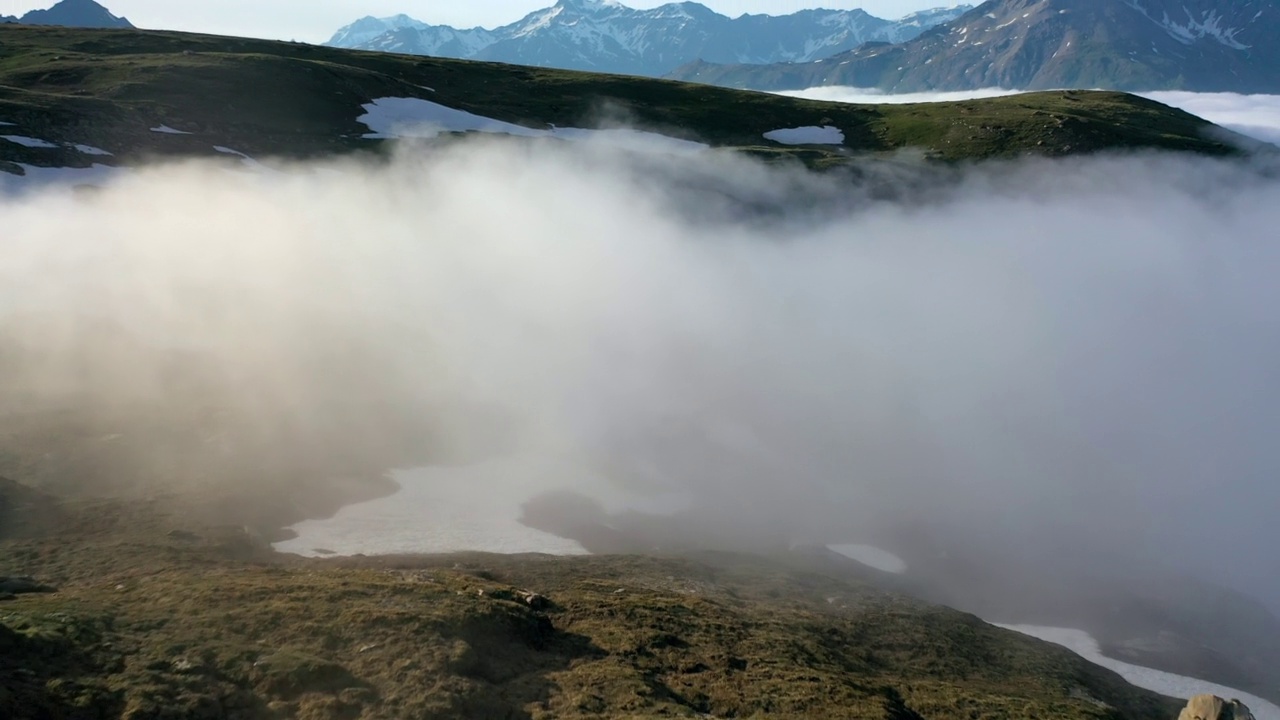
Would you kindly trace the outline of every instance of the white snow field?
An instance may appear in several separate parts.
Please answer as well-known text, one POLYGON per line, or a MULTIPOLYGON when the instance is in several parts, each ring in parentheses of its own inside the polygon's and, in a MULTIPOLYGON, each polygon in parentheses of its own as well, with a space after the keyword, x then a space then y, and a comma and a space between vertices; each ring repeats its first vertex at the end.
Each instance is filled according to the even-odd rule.
POLYGON ((641 496, 618 489, 611 491, 598 484, 565 482, 559 487, 542 479, 568 477, 554 467, 528 458, 514 457, 455 467, 437 466, 392 472, 392 477, 402 488, 388 497, 345 507, 330 519, 305 521, 291 527, 298 537, 275 544, 277 550, 303 555, 354 554, 440 553, 470 551, 501 553, 542 553, 560 555, 587 554, 586 549, 577 542, 520 524, 523 504, 546 490, 560 489, 576 491, 596 500, 608 514, 630 510, 650 514, 671 514, 687 507, 687 499, 667 493, 641 496))
POLYGON ((16 135, 0 135, 0 138, 16 144, 31 148, 38 148, 47 149, 51 148, 56 149, 60 147, 59 145, 45 140, 16 135))
POLYGON ((345 507, 330 519, 306 521, 292 527, 298 537, 274 545, 280 551, 312 556, 329 552, 344 555, 360 554, 435 553, 474 551, 501 553, 543 553, 561 555, 586 554, 586 550, 576 541, 566 539, 520 524, 521 503, 529 498, 520 492, 517 469, 508 463, 492 462, 455 468, 440 467, 394 472, 392 476, 401 486, 401 490, 384 498, 345 507))
POLYGON ((1274 704, 1250 694, 1210 682, 1130 664, 1104 656, 1096 640, 1089 634, 1080 630, 1039 626, 992 624, 1068 648, 1090 662, 1116 672, 1132 685, 1176 698, 1187 699, 1198 694, 1212 694, 1229 699, 1236 698, 1249 707, 1257 720, 1280 720, 1280 708, 1274 704))
POLYGON ((906 562, 896 555, 890 552, 874 546, 862 544, 836 544, 827 546, 827 549, 838 554, 875 569, 894 574, 904 574, 908 568, 906 562))
POLYGON ((240 159, 243 166, 255 169, 264 170, 271 170, 269 168, 258 161, 254 158, 240 151, 224 146, 213 146, 213 149, 218 153, 235 156, 240 159))
POLYGON ((191 133, 175 129, 165 125, 161 125, 150 129, 151 132, 164 134, 185 135, 191 134, 191 133))
POLYGON ((838 128, 831 126, 808 126, 802 127, 780 129, 767 132, 762 135, 767 139, 781 144, 792 145, 843 145, 845 138, 844 133, 838 128))
POLYGON ((709 149, 705 144, 645 131, 624 128, 604 129, 561 128, 537 129, 489 118, 417 98, 389 97, 374 100, 362 106, 366 112, 356 119, 372 131, 364 137, 386 139, 414 138, 431 139, 445 133, 475 132, 530 137, 542 137, 607 143, 612 146, 641 151, 688 152, 709 149))
POLYGON ((113 153, 100 148, 84 144, 72 143, 71 146, 79 152, 83 154, 98 156, 113 156, 113 153))

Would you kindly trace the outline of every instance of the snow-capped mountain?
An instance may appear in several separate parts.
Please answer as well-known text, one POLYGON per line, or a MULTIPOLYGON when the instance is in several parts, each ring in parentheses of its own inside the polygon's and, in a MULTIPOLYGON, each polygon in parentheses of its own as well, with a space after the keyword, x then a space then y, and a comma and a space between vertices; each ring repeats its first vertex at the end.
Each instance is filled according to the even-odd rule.
POLYGON ((824 85, 851 85, 900 92, 965 90, 989 87, 1029 89, 1071 87, 1146 90, 1173 89, 1273 93, 1280 90, 1280 0, 990 0, 962 16, 899 44, 869 44, 836 56, 809 63, 765 66, 690 64, 669 75, 673 78, 760 89, 791 89, 824 85))
POLYGON ((0 18, 0 22, 15 22, 32 25, 52 25, 72 27, 99 28, 131 28, 135 27, 125 18, 116 16, 103 6, 92 0, 62 0, 46 10, 33 10, 25 14, 20 18, 0 18))
POLYGON ((383 18, 368 16, 342 28, 335 34, 327 44, 332 46, 352 48, 359 47, 380 35, 404 29, 425 29, 431 26, 403 14, 399 14, 394 16, 383 18))
POLYGON ((925 10, 891 22, 861 11, 806 10, 784 16, 752 15, 730 18, 695 2, 672 3, 648 10, 633 9, 613 0, 560 0, 555 5, 529 14, 515 23, 490 30, 482 28, 463 29, 423 23, 403 15, 387 18, 366 17, 339 30, 327 44, 340 47, 642 75, 662 75, 695 59, 726 63, 806 62, 847 51, 869 41, 899 42, 911 39, 936 24, 956 18, 972 6, 925 10))

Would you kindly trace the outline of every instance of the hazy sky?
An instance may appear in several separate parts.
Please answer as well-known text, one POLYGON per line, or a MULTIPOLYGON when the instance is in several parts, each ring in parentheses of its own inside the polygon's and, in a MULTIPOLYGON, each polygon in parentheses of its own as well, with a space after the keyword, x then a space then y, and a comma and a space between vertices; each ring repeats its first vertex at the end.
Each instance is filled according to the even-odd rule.
MULTIPOLYGON (((318 3, 295 0, 206 0, 200 3, 177 3, 170 0, 98 0, 116 14, 124 16, 139 27, 173 29, 258 37, 293 39, 316 42, 327 40, 337 28, 365 15, 383 16, 404 13, 427 22, 469 27, 478 25, 490 27, 515 21, 528 12, 554 4, 555 0, 486 0, 464 3, 441 0, 328 0, 318 3)), ((734 16, 746 13, 786 14, 810 7, 862 8, 873 14, 885 17, 897 17, 926 7, 960 4, 949 0, 702 0, 704 4, 722 13, 734 16)), ((0 14, 19 15, 31 9, 50 7, 52 0, 0 0, 0 14)), ((628 0, 624 4, 637 8, 653 7, 663 4, 662 0, 628 0)))

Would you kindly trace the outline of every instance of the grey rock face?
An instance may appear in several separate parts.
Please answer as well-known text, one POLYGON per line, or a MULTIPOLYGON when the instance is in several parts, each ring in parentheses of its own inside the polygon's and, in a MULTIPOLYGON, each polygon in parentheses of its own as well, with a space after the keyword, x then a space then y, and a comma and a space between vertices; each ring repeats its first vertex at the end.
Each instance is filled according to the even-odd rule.
POLYGON ((869 44, 824 60, 801 64, 756 66, 690 65, 674 72, 671 78, 758 89, 793 89, 823 85, 874 87, 893 92, 957 91, 994 87, 1017 89, 1094 88, 1125 90, 1175 89, 1256 93, 1280 93, 1280 0, 1000 0, 989 0, 958 18, 928 30, 910 41, 894 44, 869 44))

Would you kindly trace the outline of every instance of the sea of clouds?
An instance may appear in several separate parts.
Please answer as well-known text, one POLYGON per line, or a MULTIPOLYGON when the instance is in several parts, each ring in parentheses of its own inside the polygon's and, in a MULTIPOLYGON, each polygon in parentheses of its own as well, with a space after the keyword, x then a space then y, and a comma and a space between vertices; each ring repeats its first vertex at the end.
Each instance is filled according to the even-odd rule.
POLYGON ((555 459, 556 473, 531 474, 527 482, 548 490, 595 482, 639 493, 687 495, 705 532, 737 547, 802 535, 816 541, 857 542, 905 523, 925 523, 1032 563, 1051 554, 1102 558, 1119 568, 1159 565, 1230 583, 1276 605, 1280 592, 1276 526, 1280 341, 1277 228, 1280 224, 1280 184, 1272 167, 1246 162, 1148 154, 993 163, 931 181, 892 162, 860 179, 766 166, 717 153, 654 156, 597 144, 491 138, 404 152, 386 164, 319 163, 263 174, 200 161, 152 167, 117 177, 92 195, 54 189, 0 201, 0 312, 39 330, 21 335, 37 365, 8 369, 6 387, 30 376, 44 390, 110 381, 114 394, 164 402, 159 365, 107 369, 78 329, 83 318, 107 318, 159 347, 202 353, 229 396, 265 417, 309 418, 336 392, 359 392, 362 403, 341 399, 347 414, 394 400, 450 423, 445 407, 482 406, 502 419, 492 453, 555 459))

